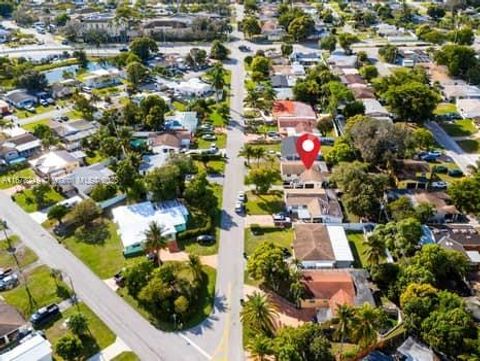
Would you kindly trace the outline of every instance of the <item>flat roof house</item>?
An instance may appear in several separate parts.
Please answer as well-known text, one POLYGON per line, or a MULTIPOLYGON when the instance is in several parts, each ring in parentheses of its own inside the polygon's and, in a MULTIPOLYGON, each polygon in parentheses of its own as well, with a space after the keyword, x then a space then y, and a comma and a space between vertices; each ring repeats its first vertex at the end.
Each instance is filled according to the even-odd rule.
POLYGON ((122 241, 124 248, 135 245, 141 245, 145 240, 144 232, 148 229, 150 222, 156 222, 162 227, 164 236, 170 239, 169 246, 170 251, 178 251, 175 239, 177 233, 186 230, 186 225, 189 213, 186 207, 180 201, 174 200, 160 203, 145 202, 117 207, 112 209, 112 213, 114 221, 119 227, 118 231, 122 241))
POLYGON ((374 118, 381 120, 386 120, 391 121, 391 115, 389 111, 377 100, 375 99, 365 98, 360 100, 364 104, 365 108, 365 112, 364 114, 369 117, 374 118))
POLYGON ((342 223, 343 219, 343 214, 335 192, 333 190, 320 188, 316 188, 312 189, 286 189, 284 193, 284 199, 287 209, 293 217, 305 222, 320 223, 342 223))
POLYGON ((64 145, 66 150, 72 151, 77 150, 81 148, 81 140, 89 137, 96 133, 98 129, 98 125, 96 122, 92 122, 84 120, 78 120, 66 123, 52 122, 52 129, 59 137, 64 145))
POLYGON ((442 94, 444 95, 445 100, 451 102, 455 102, 461 99, 480 99, 480 90, 478 87, 466 84, 457 85, 444 85, 442 90, 442 94))
POLYGON ((71 172, 80 166, 80 160, 70 153, 64 150, 59 150, 57 151, 52 151, 42 155, 38 158, 31 160, 30 163, 33 168, 40 176, 54 179, 62 176, 71 172))
POLYGON ((198 123, 198 119, 197 112, 177 112, 173 115, 165 117, 165 128, 168 130, 186 130, 192 133, 197 129, 198 123))
POLYGON ((0 355, 0 361, 52 361, 52 347, 49 341, 37 332, 21 340, 18 346, 0 355))
POLYGON ((86 86, 92 88, 103 88, 112 86, 117 85, 121 83, 120 79, 121 77, 121 71, 117 69, 99 69, 94 71, 93 71, 86 77, 85 77, 83 81, 86 86))
POLYGON ((344 228, 341 226, 318 224, 306 224, 296 223, 294 227, 293 253, 295 258, 299 260, 305 269, 340 268, 348 268, 352 266, 354 260, 344 228))

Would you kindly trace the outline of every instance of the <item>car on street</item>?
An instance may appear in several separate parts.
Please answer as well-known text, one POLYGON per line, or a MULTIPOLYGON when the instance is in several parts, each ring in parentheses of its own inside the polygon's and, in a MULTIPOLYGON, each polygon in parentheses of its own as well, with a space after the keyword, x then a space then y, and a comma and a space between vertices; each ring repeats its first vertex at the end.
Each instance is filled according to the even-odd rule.
POLYGON ((122 47, 122 49, 121 47, 119 51, 122 52, 128 52, 128 50, 129 52, 128 47, 122 47))
POLYGON ((1 268, 0 271, 0 279, 2 279, 6 277, 11 275, 14 272, 12 268, 1 268))
POLYGON ((40 326, 55 318, 56 316, 60 314, 60 310, 58 305, 56 304, 51 304, 49 305, 41 308, 31 315, 33 316, 30 317, 30 321, 34 327, 40 326))
POLYGON ((241 45, 237 48, 242 52, 251 52, 251 48, 245 45, 241 45))
POLYGON ((241 191, 237 193, 237 201, 241 202, 245 202, 246 200, 246 196, 245 192, 241 191))
POLYGON ((243 202, 237 201, 235 205, 235 212, 238 214, 243 214, 244 212, 245 207, 244 206, 243 202))
POLYGON ((204 244, 211 244, 215 242, 215 237, 211 235, 201 235, 196 238, 197 243, 204 244))

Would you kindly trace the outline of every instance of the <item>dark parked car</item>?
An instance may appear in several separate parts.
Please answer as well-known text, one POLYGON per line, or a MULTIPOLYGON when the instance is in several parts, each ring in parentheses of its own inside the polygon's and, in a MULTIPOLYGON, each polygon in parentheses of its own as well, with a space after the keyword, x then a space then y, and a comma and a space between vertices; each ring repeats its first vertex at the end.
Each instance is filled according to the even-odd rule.
POLYGON ((459 169, 452 169, 448 171, 448 175, 452 177, 461 177, 463 176, 463 172, 459 169))
POLYGON ((211 235, 201 235, 196 238, 197 242, 203 244, 207 244, 214 243, 215 241, 215 237, 211 235))
POLYGON ((56 316, 60 314, 60 310, 57 304, 51 304, 38 310, 31 316, 30 321, 31 322, 33 326, 39 326, 46 323, 51 320, 56 316))
POLYGON ((437 173, 444 174, 448 173, 448 168, 445 166, 436 166, 435 165, 434 170, 437 173))
POLYGON ((0 280, 13 274, 13 272, 14 272, 12 268, 3 268, 1 269, 0 270, 0 280))

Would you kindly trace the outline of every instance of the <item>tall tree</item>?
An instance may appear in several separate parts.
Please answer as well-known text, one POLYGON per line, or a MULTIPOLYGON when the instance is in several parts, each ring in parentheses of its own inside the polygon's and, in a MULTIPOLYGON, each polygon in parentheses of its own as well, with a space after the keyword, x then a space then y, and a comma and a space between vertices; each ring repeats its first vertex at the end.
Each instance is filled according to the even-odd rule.
POLYGON ((222 92, 225 86, 225 80, 226 72, 221 63, 216 63, 212 69, 208 72, 209 78, 212 86, 215 90, 215 98, 217 103, 218 103, 220 99, 220 95, 222 92))
POLYGON ((248 295, 247 300, 244 304, 241 313, 241 319, 244 325, 250 329, 268 336, 272 336, 275 331, 275 319, 277 315, 277 312, 274 306, 268 300, 267 296, 255 291, 252 295, 248 295))
POLYGON ((145 248, 148 252, 152 252, 154 256, 154 262, 157 266, 161 265, 160 250, 167 247, 167 242, 166 238, 162 235, 163 231, 162 227, 157 223, 157 222, 153 221, 149 224, 148 229, 144 232, 145 238, 145 248))

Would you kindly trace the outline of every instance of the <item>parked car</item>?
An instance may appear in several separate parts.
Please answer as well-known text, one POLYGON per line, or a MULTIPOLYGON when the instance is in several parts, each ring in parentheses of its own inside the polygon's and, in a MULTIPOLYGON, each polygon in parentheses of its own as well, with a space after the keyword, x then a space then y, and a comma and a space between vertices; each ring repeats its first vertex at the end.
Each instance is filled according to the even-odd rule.
POLYGON ((215 237, 211 235, 201 235, 196 238, 197 243, 204 244, 210 244, 215 242, 215 237))
POLYGON ((242 52, 251 52, 251 50, 248 46, 242 45, 241 45, 237 48, 242 52))
POLYGON ((116 285, 120 287, 123 287, 125 283, 125 278, 122 272, 123 271, 121 271, 114 275, 114 280, 116 285))
POLYGON ((205 140, 212 141, 217 139, 217 137, 213 134, 206 134, 202 136, 202 139, 205 140))
POLYGON ((0 271, 0 279, 2 279, 6 277, 11 275, 14 272, 12 268, 1 268, 0 271))
POLYGON ((448 183, 443 181, 434 181, 436 182, 432 182, 431 185, 432 188, 442 190, 447 189, 448 185, 448 183))
POLYGON ((235 212, 238 214, 243 214, 244 212, 244 206, 243 202, 237 201, 235 205, 235 212))
POLYGON ((241 202, 245 202, 246 200, 246 196, 245 192, 241 191, 237 193, 237 201, 241 202))
POLYGON ((452 177, 461 177, 463 176, 463 172, 459 169, 451 169, 448 171, 448 175, 452 177))
POLYGON ((48 100, 42 99, 41 98, 39 102, 42 106, 46 106, 45 107, 49 105, 47 101, 48 100))
POLYGON ((90 93, 92 92, 92 88, 85 86, 84 85, 81 89, 82 91, 86 93, 90 93))
POLYGON ((51 320, 60 313, 60 310, 57 304, 51 304, 49 305, 41 308, 34 313, 30 318, 30 322, 31 322, 33 326, 39 326, 51 320))
POLYGON ((128 50, 129 52, 128 47, 122 47, 122 49, 121 47, 119 51, 122 52, 128 52, 128 50))
POLYGON ((18 275, 15 273, 5 277, 0 280, 0 291, 8 290, 13 288, 18 285, 19 281, 18 279, 18 275))
POLYGON ((447 174, 448 172, 448 167, 444 166, 435 166, 434 168, 434 172, 436 173, 443 174, 447 174))

